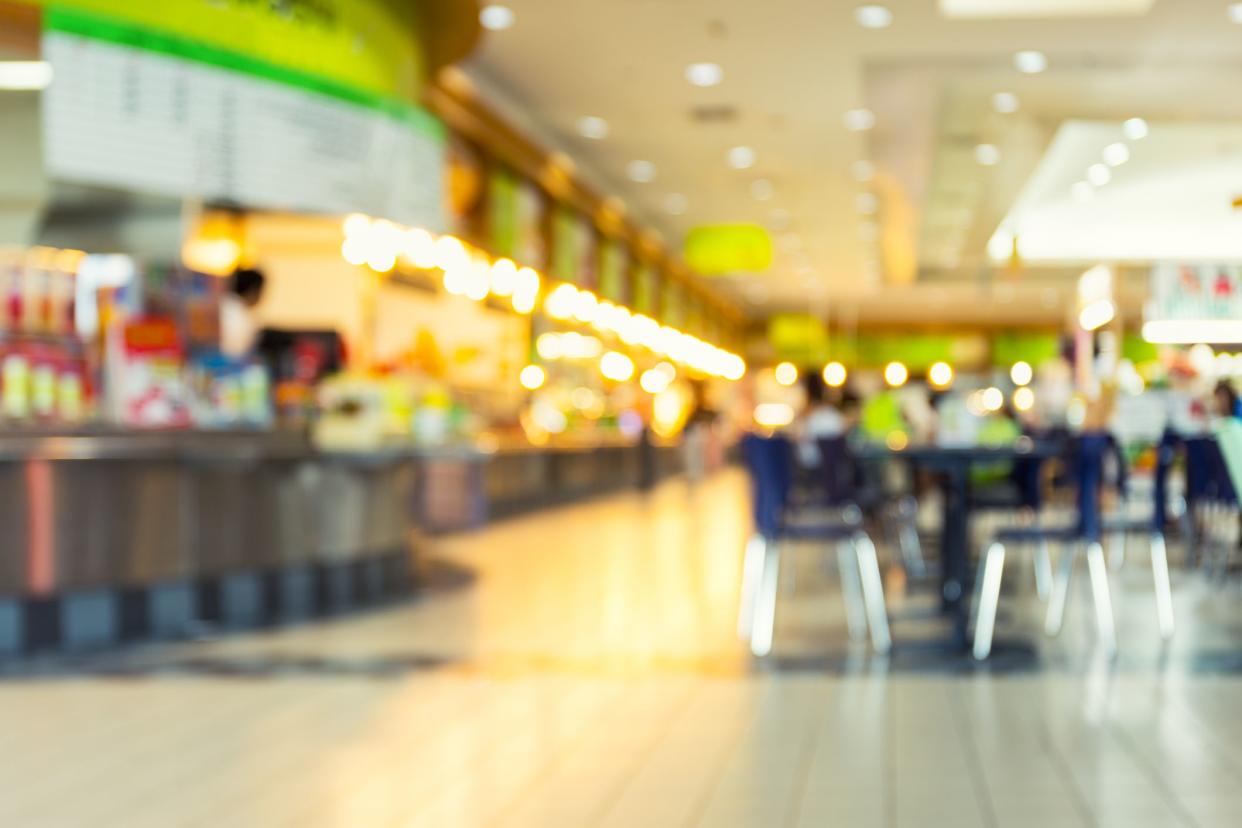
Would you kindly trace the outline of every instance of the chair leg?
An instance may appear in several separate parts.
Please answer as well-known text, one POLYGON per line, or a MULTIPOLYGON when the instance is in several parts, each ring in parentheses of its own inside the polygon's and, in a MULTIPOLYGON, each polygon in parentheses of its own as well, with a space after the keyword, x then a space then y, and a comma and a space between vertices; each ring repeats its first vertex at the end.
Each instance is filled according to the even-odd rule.
POLYGON ((1052 588, 1053 578, 1053 572, 1048 544, 1046 540, 1041 539, 1037 543, 1033 559, 1037 595, 1041 602, 1047 601, 1052 588))
POLYGON ((1045 624, 1045 633, 1050 636, 1058 636, 1063 625, 1065 609, 1077 551, 1077 544, 1070 544, 1062 550, 1062 555, 1057 576, 1053 583, 1045 624))
POLYGON ((986 551, 979 556, 973 585, 971 602, 970 607, 971 621, 974 628, 977 629, 979 617, 979 608, 981 604, 981 600, 986 568, 987 556, 986 551))
POLYGON ((1103 546, 1097 541, 1091 541, 1087 548, 1087 558, 1099 637, 1108 655, 1115 655, 1117 648, 1115 622, 1112 608, 1108 574, 1103 546))
POLYGON ((974 658, 981 661, 987 659, 991 650, 1005 556, 1005 547, 1000 542, 993 542, 985 554, 981 588, 979 592, 979 603, 973 649, 974 658))
POLYGON ((867 612, 873 648, 879 654, 887 654, 891 648, 891 637, 888 623, 882 576, 875 547, 869 535, 864 532, 860 532, 855 535, 853 545, 857 559, 864 600, 867 612))
POLYGON ((1120 570, 1124 565, 1126 550, 1127 536, 1125 532, 1120 530, 1111 533, 1109 540, 1109 568, 1115 570, 1120 570))
POLYGON ((844 542, 837 545, 837 559, 849 636, 854 641, 864 641, 867 635, 867 617, 864 602, 856 549, 852 543, 844 542))
POLYGON ((762 535, 756 534, 749 539, 745 549, 740 589, 737 631, 740 640, 750 639, 753 628, 758 591, 761 583, 766 542, 762 535))
POLYGON ((1170 640, 1174 632, 1174 615, 1165 539, 1163 533, 1158 532, 1151 534, 1150 541, 1158 620, 1162 639, 1170 640))
POLYGON ((779 542, 769 542, 766 546, 763 558, 763 566, 758 599, 751 636, 751 651, 757 657, 767 656, 771 651, 773 642, 775 618, 780 569, 779 542))

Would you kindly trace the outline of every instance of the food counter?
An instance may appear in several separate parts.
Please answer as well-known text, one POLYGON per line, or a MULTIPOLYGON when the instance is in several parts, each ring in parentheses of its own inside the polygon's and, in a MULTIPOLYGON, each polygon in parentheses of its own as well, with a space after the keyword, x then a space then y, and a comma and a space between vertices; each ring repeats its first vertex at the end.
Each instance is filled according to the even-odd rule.
POLYGON ((178 432, 148 433, 95 431, 72 434, 6 433, 0 436, 0 526, 5 535, 0 560, 0 656, 47 649, 92 649, 126 640, 181 637, 211 631, 293 621, 372 605, 408 591, 420 534, 476 528, 488 519, 651 482, 676 470, 676 450, 624 444, 592 448, 503 447, 489 453, 463 448, 429 450, 401 449, 354 453, 317 451, 299 434, 178 432))

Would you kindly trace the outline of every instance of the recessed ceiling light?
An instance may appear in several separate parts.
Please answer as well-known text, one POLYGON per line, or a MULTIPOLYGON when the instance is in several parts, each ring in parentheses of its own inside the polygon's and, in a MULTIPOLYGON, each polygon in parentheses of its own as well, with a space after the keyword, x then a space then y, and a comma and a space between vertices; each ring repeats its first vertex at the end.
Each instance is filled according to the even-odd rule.
POLYGON ((595 116, 586 116, 579 119, 577 126, 579 133, 584 137, 595 140, 600 140, 606 137, 609 131, 609 125, 605 119, 595 116))
POLYGON ((754 150, 747 146, 738 146, 729 150, 727 156, 727 160, 730 167, 740 170, 748 169, 754 166, 756 162, 756 154, 754 150))
POLYGON ((643 160, 636 160, 629 163, 626 168, 627 176, 633 181, 640 183, 649 183, 655 179, 656 175, 656 170, 655 166, 652 162, 643 160))
POLYGON ((665 211, 672 215, 682 215, 686 213, 688 209, 688 199, 683 194, 677 193, 672 193, 665 196, 663 203, 665 211))
POLYGON ((870 4, 857 7, 854 16, 858 25, 870 29, 881 29, 890 26, 893 21, 893 14, 886 6, 870 4))
POLYGON ((791 232, 782 235, 779 239, 779 244, 782 250, 788 252, 792 252, 800 250, 802 246, 802 239, 798 234, 791 232))
POLYGON ((1133 141, 1141 140, 1149 135, 1149 127, 1147 123, 1144 119, 1135 117, 1127 120, 1123 125, 1123 132, 1126 138, 1133 141))
POLYGON ((1127 162, 1130 158, 1130 152, 1126 144, 1120 142, 1116 142, 1105 147, 1103 154, 1103 158, 1106 164, 1112 167, 1117 167, 1127 162))
POLYGON ((773 209, 769 222, 772 228, 776 230, 782 230, 790 226, 792 219, 790 212, 786 209, 782 208, 773 209))
POLYGON ((875 115, 871 110, 863 108, 858 108, 847 111, 844 115, 844 123, 847 129, 851 131, 864 131, 869 130, 875 126, 875 115))
POLYGON ((515 22, 515 15, 512 9, 506 6, 497 4, 489 4, 482 8, 479 15, 480 24, 486 29, 492 31, 502 31, 511 28, 515 22))
POLYGON ((1079 181, 1074 184, 1071 189, 1071 194, 1076 201, 1083 203, 1090 201, 1094 195, 1094 189, 1088 181, 1079 181))
POLYGON ((762 201, 771 199, 775 192, 772 182, 766 179, 757 179, 751 183, 751 193, 754 198, 762 201))
POLYGON ((1019 100, 1015 94, 1008 92, 999 92, 993 95, 992 102, 993 109, 997 112, 1003 114, 1011 114, 1018 111, 1019 107, 1019 100))
POLYGON ((14 91, 36 91, 48 88, 53 78, 53 68, 51 64, 45 61, 0 61, 0 89, 14 91))
POLYGON ((1230 4, 1228 7, 1228 13, 1229 17, 1232 22, 1242 24, 1242 2, 1236 2, 1230 4))
POLYGON ((975 158, 978 163, 985 166, 993 166, 999 163, 1001 156, 999 148, 992 144, 985 143, 975 147, 975 158))
POLYGON ((860 227, 860 236, 864 242, 872 242, 878 239, 879 233, 878 225, 874 222, 864 222, 860 227))
POLYGON ((1014 64, 1018 71, 1027 74, 1037 74, 1046 70, 1048 63, 1047 57, 1044 53, 1033 50, 1018 51, 1014 56, 1014 64))
POLYGON ((686 69, 685 74, 686 79, 692 84, 699 87, 711 87, 720 84, 723 80, 723 69, 719 64, 707 62, 691 63, 686 69))
POLYGON ((860 183, 866 183, 871 181, 874 177, 874 166, 871 161, 862 160, 854 162, 851 166, 851 173, 853 178, 860 183))
POLYGON ((878 211, 879 205, 878 198, 872 193, 866 192, 858 195, 856 199, 856 205, 858 212, 864 215, 873 215, 878 211))
POLYGON ((1111 172, 1106 165, 1097 163, 1090 166, 1087 172, 1087 179, 1094 187, 1103 187, 1111 181, 1111 172))

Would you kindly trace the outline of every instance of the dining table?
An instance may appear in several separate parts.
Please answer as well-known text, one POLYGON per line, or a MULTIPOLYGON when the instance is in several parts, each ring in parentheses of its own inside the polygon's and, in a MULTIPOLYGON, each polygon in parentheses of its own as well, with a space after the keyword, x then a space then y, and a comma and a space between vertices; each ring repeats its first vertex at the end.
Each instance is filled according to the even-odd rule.
POLYGON ((975 506, 972 496, 972 470, 1022 460, 1046 460, 1062 455, 1065 446, 1060 441, 1036 439, 1024 436, 1013 442, 999 445, 939 444, 935 442, 898 444, 864 442, 853 449, 854 456, 861 461, 897 461, 934 474, 943 492, 940 538, 941 569, 940 580, 941 612, 952 621, 950 646, 954 649, 967 649, 969 645, 969 596, 971 589, 969 526, 972 512, 975 506))

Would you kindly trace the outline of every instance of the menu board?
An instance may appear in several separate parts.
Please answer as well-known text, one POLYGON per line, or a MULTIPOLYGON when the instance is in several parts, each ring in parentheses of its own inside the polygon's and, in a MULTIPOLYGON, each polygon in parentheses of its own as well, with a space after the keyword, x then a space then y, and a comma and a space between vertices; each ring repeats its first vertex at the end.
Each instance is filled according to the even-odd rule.
POLYGON ((235 203, 245 207, 336 214, 360 212, 434 230, 445 228, 442 201, 445 142, 441 125, 419 109, 398 105, 375 106, 178 55, 51 29, 44 36, 44 55, 52 63, 55 79, 45 94, 44 142, 46 167, 53 178, 164 195, 235 203))
POLYGON ((605 239, 601 242, 599 272, 599 293, 602 298, 624 305, 628 299, 625 288, 626 251, 620 243, 613 239, 605 239))
POLYGON ((656 312, 658 285, 658 278, 656 273, 650 265, 640 264, 636 269, 633 275, 632 290, 632 308, 635 312, 654 316, 656 312))
POLYGON ((1242 271, 1237 266, 1215 265, 1186 265, 1166 264, 1155 267, 1152 272, 1152 298, 1147 315, 1148 320, 1231 320, 1242 319, 1242 271))

